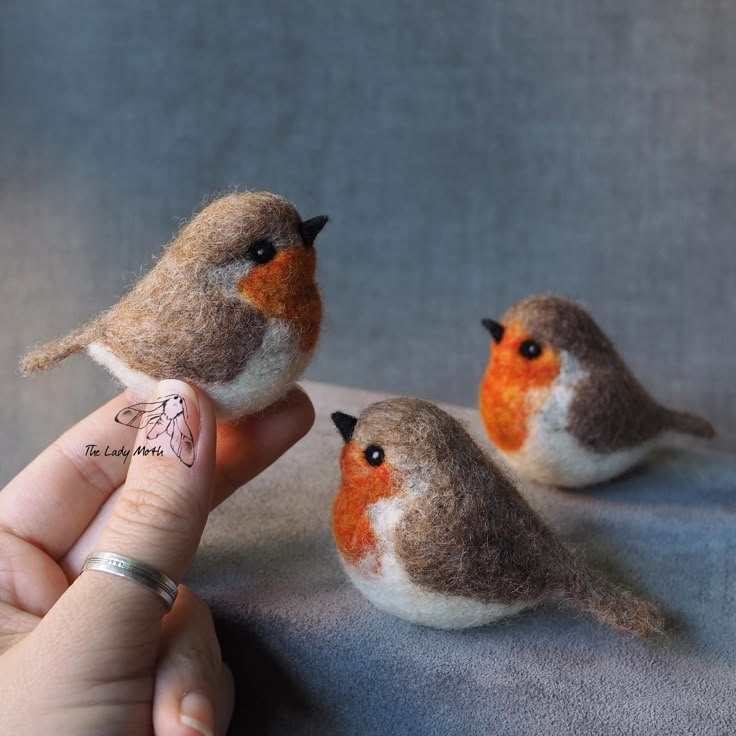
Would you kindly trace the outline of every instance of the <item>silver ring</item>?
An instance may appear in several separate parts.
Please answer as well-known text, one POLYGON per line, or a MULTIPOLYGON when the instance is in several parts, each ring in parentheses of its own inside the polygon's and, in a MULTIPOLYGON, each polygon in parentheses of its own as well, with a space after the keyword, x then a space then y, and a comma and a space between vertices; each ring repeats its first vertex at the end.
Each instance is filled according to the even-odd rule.
POLYGON ((82 572, 89 570, 95 570, 105 572, 132 580, 143 585, 161 597, 167 606, 167 612, 171 610, 178 595, 177 585, 168 577, 151 566, 128 557, 109 552, 92 552, 86 559, 82 567, 82 572))

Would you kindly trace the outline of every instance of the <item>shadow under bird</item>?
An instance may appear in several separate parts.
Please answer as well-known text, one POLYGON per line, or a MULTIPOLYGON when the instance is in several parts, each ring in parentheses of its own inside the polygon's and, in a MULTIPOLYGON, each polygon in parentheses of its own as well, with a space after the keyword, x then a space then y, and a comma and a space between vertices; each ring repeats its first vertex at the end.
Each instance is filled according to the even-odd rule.
POLYGON ((480 387, 479 402, 481 414, 490 438, 512 467, 522 475, 541 483, 564 487, 577 487, 606 481, 628 470, 641 460, 671 432, 685 433, 704 438, 711 438, 715 433, 710 423, 695 415, 666 408, 652 398, 633 375, 610 341, 587 312, 575 302, 555 296, 535 296, 524 300, 511 307, 501 321, 482 320, 492 337, 491 358, 480 387))
POLYGON ((109 309, 80 328, 31 352, 22 362, 21 371, 29 373, 49 368, 73 354, 84 351, 142 398, 150 396, 159 380, 173 377, 198 386, 210 396, 220 418, 233 418, 263 409, 285 394, 305 369, 317 345, 322 319, 321 297, 315 278, 316 262, 315 239, 328 220, 324 215, 303 221, 294 207, 282 197, 266 192, 232 193, 212 202, 187 223, 164 250, 154 267, 109 309))
POLYGON ((345 443, 341 456, 342 483, 333 508, 333 532, 343 566, 352 583, 378 608, 418 624, 447 629, 456 629, 482 625, 540 604, 566 604, 623 633, 644 636, 662 632, 664 621, 656 607, 611 583, 582 563, 532 510, 503 471, 486 456, 458 421, 428 401, 399 397, 371 405, 357 418, 338 411, 331 416, 345 443))

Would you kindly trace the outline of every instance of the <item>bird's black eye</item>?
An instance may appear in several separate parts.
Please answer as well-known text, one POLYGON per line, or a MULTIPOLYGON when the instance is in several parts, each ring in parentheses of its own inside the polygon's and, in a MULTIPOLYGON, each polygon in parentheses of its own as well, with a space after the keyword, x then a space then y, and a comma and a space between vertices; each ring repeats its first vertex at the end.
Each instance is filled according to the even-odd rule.
POLYGON ((247 255, 250 260, 259 265, 265 264, 271 261, 274 257, 276 253, 275 245, 267 240, 261 240, 253 244, 249 250, 247 255))
POLYGON ((526 340, 521 345, 519 351, 524 358, 531 360, 538 358, 542 353, 542 346, 534 340, 526 340))
POLYGON ((371 466, 378 467, 384 462, 384 451, 379 445, 369 445, 364 452, 365 459, 371 466))

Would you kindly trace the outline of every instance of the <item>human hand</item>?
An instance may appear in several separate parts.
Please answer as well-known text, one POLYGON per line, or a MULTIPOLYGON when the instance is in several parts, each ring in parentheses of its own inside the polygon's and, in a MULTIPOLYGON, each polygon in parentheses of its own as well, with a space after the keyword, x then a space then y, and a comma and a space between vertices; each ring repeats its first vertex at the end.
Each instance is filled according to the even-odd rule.
POLYGON ((167 615, 163 600, 146 587, 130 580, 94 570, 79 572, 91 551, 116 552, 152 566, 179 583, 191 563, 211 508, 276 460, 308 431, 315 417, 310 400, 299 388, 275 405, 234 425, 216 426, 209 399, 180 381, 163 381, 152 399, 177 393, 185 399, 193 442, 193 462, 190 468, 177 455, 163 424, 158 437, 149 439, 151 424, 137 432, 113 419, 135 400, 123 393, 72 428, 23 470, 0 494, 0 732, 11 734, 153 734, 160 736, 224 735, 233 707, 233 680, 222 660, 209 609, 193 592, 180 585, 175 607, 167 615), (160 447, 163 455, 105 457, 104 450, 123 447, 160 447), (85 448, 92 443, 101 451, 97 457, 85 448))

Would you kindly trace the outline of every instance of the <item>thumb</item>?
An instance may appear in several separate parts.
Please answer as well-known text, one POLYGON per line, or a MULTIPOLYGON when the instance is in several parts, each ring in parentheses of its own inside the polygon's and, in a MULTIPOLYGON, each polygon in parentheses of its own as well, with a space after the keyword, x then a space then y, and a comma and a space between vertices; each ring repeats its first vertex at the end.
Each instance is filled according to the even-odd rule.
MULTIPOLYGON (((123 555, 150 566, 169 577, 178 585, 190 564, 198 546, 208 516, 214 476, 216 431, 213 411, 206 397, 181 381, 167 380, 160 382, 148 402, 136 404, 120 412, 115 419, 139 430, 129 458, 130 466, 125 483, 108 522, 95 546, 95 551, 123 555)), ((79 626, 90 626, 104 639, 106 631, 114 632, 116 645, 124 648, 126 635, 136 636, 135 646, 140 647, 141 629, 162 619, 166 611, 166 604, 155 592, 132 580, 96 570, 88 570, 81 574, 56 605, 66 608, 76 621, 82 616, 87 620, 79 626)), ((149 627, 156 632, 156 643, 160 627, 149 627)))
POLYGON ((113 552, 129 556, 166 574, 178 584, 191 562, 198 545, 209 512, 215 464, 215 425, 212 410, 204 395, 198 395, 188 384, 178 381, 168 380, 161 382, 148 403, 135 405, 121 412, 115 420, 139 428, 125 484, 113 510, 112 515, 96 546, 96 551, 113 552))
MULTIPOLYGON (((134 581, 96 570, 83 571, 31 633, 11 651, 31 674, 26 676, 28 690, 49 714, 68 713, 108 722, 112 712, 127 723, 126 733, 149 733, 156 663, 166 605, 157 593, 134 581)), ((109 552, 130 557, 167 575, 178 585, 196 551, 207 518, 214 475, 216 430, 213 411, 206 397, 180 381, 162 381, 148 403, 135 405, 118 413, 117 420, 138 429, 126 482, 95 548, 99 552, 109 552)), ((70 729, 63 732, 90 733, 113 732, 110 723, 104 727, 70 729)))

